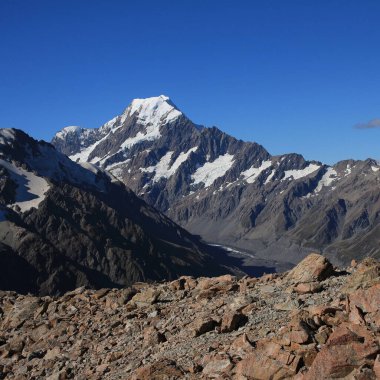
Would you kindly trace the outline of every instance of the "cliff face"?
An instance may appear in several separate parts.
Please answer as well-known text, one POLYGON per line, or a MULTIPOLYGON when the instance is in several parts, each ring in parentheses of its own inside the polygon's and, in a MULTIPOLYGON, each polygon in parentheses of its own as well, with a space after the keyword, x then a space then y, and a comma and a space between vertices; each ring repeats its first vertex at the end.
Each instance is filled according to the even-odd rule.
POLYGON ((314 254, 309 256, 289 272, 254 278, 246 277, 239 280, 229 275, 211 278, 182 277, 176 281, 156 284, 136 283, 128 288, 91 290, 79 288, 60 297, 42 297, 22 296, 12 292, 0 292, 0 378, 99 379, 210 379, 214 378, 251 379, 323 379, 332 378, 375 379, 380 377, 380 334, 380 263, 369 259, 342 270, 336 270, 324 257, 314 254))

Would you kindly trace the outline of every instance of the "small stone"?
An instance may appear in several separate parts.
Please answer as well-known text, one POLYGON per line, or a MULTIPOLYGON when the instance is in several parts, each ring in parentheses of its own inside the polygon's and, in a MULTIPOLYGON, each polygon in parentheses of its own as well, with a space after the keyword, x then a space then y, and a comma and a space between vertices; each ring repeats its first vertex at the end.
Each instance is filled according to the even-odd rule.
POLYGON ((303 344, 308 342, 309 338, 309 335, 304 329, 301 329, 297 330, 291 331, 290 338, 291 341, 296 343, 303 344))
POLYGON ((105 296, 109 293, 110 289, 104 288, 97 290, 93 295, 94 298, 98 300, 99 299, 100 299, 105 296))
POLYGON ((158 298, 161 292, 157 290, 152 288, 149 288, 144 290, 139 293, 135 294, 131 300, 131 303, 133 303, 140 307, 145 306, 147 306, 153 304, 158 298))
POLYGON ((165 335, 160 332, 154 327, 149 327, 144 330, 143 337, 145 346, 149 346, 161 343, 166 341, 166 339, 165 335))
POLYGON ((296 286, 294 288, 295 291, 300 294, 306 294, 315 293, 321 290, 322 288, 321 284, 320 284, 317 282, 310 282, 308 283, 300 283, 296 286))
POLYGON ((35 359, 40 359, 44 357, 46 353, 46 350, 36 350, 38 351, 33 351, 33 352, 29 354, 28 359, 29 361, 34 359, 37 358, 35 359))
POLYGON ((46 355, 44 357, 45 360, 53 360, 59 356, 61 351, 59 347, 55 347, 47 351, 46 355))
POLYGON ((317 342, 322 345, 326 343, 331 333, 331 329, 330 328, 326 326, 322 326, 315 335, 314 337, 317 342))
POLYGON ((96 372, 99 373, 104 374, 110 371, 109 365, 106 363, 99 365, 96 367, 96 372))

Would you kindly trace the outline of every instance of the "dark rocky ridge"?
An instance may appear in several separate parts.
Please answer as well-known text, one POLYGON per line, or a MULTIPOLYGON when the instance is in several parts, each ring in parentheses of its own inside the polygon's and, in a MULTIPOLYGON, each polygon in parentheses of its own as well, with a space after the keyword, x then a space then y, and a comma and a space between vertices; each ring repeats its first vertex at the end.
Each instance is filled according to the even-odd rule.
POLYGON ((315 161, 307 161, 297 153, 273 157, 259 144, 238 140, 215 128, 203 128, 194 124, 164 96, 142 100, 136 100, 119 116, 99 129, 66 129, 56 135, 52 142, 62 152, 82 161, 90 161, 111 172, 126 184, 142 198, 193 233, 201 235, 207 241, 246 249, 260 256, 279 260, 297 262, 310 250, 322 251, 334 261, 347 263, 353 257, 359 258, 369 256, 380 257, 380 248, 378 235, 380 208, 378 189, 380 182, 379 166, 375 160, 358 161, 348 160, 342 161, 331 167, 315 161), (203 173, 203 181, 195 181, 194 176, 201 167, 213 175, 216 171, 221 170, 207 185, 207 173, 203 173), (90 136, 101 135, 94 146, 90 136), (248 177, 249 169, 255 176, 248 177), (150 133, 155 127, 155 135, 150 133))
POLYGON ((1 172, 0 189, 0 288, 42 294, 56 294, 84 285, 96 288, 103 287, 123 287, 139 281, 174 279, 183 274, 199 276, 211 273, 225 273, 230 270, 218 264, 210 253, 210 248, 139 198, 123 184, 108 174, 87 164, 83 167, 73 162, 48 143, 38 142, 19 130, 0 130, 0 168, 1 172), (41 198, 37 206, 21 210, 25 202, 38 200, 38 184, 42 181, 48 184, 48 190, 41 198), (18 177, 16 171, 22 171, 18 177))

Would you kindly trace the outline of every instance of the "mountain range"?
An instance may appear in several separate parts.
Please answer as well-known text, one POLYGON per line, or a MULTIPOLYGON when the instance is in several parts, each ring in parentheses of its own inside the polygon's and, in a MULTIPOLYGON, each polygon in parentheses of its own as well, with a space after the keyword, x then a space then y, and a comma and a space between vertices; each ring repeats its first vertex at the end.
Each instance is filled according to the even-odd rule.
POLYGON ((301 155, 293 153, 274 156, 258 143, 241 141, 214 127, 210 128, 194 124, 166 95, 144 99, 135 99, 121 114, 98 128, 88 129, 73 126, 64 128, 54 136, 52 143, 58 150, 76 162, 91 164, 110 173, 134 191, 139 197, 189 231, 200 236, 207 242, 233 247, 259 257, 295 263, 312 249, 322 252, 335 262, 346 263, 352 259, 369 256, 380 257, 380 192, 380 167, 375 160, 356 161, 351 159, 341 161, 332 166, 316 161, 307 161, 301 155))
POLYGON ((130 285, 139 281, 156 281, 164 279, 174 279, 181 275, 188 274, 194 276, 225 273, 230 271, 214 259, 212 247, 206 245, 142 200, 111 174, 92 164, 84 162, 77 164, 58 151, 49 143, 35 140, 20 130, 0 128, 0 289, 16 290, 23 293, 56 294, 82 286, 95 288, 108 287, 116 288, 130 285))

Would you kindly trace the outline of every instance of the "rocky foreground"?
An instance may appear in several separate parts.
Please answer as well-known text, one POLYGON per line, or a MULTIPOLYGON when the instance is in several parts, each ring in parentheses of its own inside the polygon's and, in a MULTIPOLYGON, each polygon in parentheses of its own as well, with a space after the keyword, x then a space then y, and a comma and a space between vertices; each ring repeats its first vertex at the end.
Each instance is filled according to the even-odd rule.
POLYGON ((283 379, 288 378, 305 379, 376 379, 380 377, 380 263, 368 258, 359 264, 354 263, 345 271, 336 271, 326 259, 313 253, 288 273, 266 275, 260 278, 243 278, 239 280, 230 275, 214 278, 198 278, 184 277, 172 282, 155 284, 137 283, 132 287, 121 290, 111 289, 91 290, 79 288, 60 297, 39 297, 20 295, 9 291, 0 293, 0 379, 178 379, 283 379))

